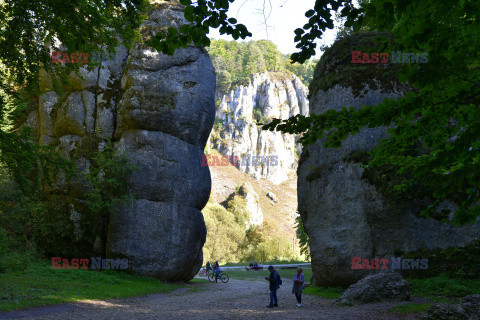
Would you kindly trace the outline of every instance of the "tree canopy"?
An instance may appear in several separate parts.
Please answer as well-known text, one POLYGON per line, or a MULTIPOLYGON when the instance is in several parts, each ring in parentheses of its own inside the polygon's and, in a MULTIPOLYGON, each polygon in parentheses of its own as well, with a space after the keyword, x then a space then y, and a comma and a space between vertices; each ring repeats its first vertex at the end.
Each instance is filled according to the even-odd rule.
MULTIPOLYGON (((428 52, 428 63, 405 64, 398 72, 399 79, 413 87, 402 98, 384 100, 381 104, 364 107, 356 110, 346 105, 341 111, 330 111, 308 117, 296 116, 284 121, 276 119, 263 128, 292 133, 303 133, 302 142, 311 145, 321 138, 326 138, 325 147, 339 147, 344 139, 366 126, 373 127, 395 125, 389 131, 389 138, 384 140, 372 152, 368 167, 388 168, 391 174, 402 177, 394 186, 398 191, 424 187, 430 189, 432 202, 422 213, 428 217, 443 200, 450 200, 460 205, 453 219, 458 225, 479 220, 480 210, 480 138, 480 74, 479 69, 480 53, 479 20, 480 4, 476 1, 403 1, 373 0, 362 4, 360 8, 354 9, 348 2, 342 2, 346 26, 367 30, 390 31, 394 37, 393 43, 384 38, 382 51, 428 52)), ((316 1, 326 3, 330 1, 316 1)))
POLYGON ((302 64, 292 64, 288 55, 282 54, 272 42, 265 40, 242 42, 219 40, 212 40, 208 49, 209 53, 217 73, 217 95, 223 95, 233 88, 240 85, 247 85, 254 74, 265 72, 282 72, 297 75, 305 84, 309 84, 313 76, 314 67, 316 62, 309 60, 302 64))
POLYGON ((61 68, 55 68, 51 61, 51 50, 60 50, 67 47, 69 51, 88 52, 100 50, 113 51, 121 39, 122 45, 129 46, 136 40, 138 27, 141 23, 147 2, 142 0, 88 0, 74 1, 40 0, 36 1, 22 0, 14 1, 0 1, 0 163, 6 167, 19 186, 26 194, 33 195, 33 190, 38 190, 41 184, 51 184, 51 175, 60 167, 71 172, 72 164, 64 160, 50 148, 35 144, 27 130, 20 134, 19 126, 25 119, 38 92, 38 82, 40 69, 56 74, 62 82, 62 76, 79 69, 80 64, 67 64, 61 68))

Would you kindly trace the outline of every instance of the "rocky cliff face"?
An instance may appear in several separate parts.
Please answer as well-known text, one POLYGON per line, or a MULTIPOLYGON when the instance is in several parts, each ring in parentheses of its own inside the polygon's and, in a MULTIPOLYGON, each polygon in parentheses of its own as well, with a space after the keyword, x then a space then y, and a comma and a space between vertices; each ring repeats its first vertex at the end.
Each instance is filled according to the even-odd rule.
MULTIPOLYGON (((386 137, 386 128, 365 128, 357 134, 348 138, 339 149, 323 148, 323 141, 318 141, 312 146, 307 147, 302 154, 298 171, 298 199, 299 211, 309 238, 315 284, 323 286, 345 286, 350 285, 375 270, 352 270, 352 257, 359 257, 367 259, 380 258, 391 258, 397 251, 406 252, 422 249, 440 249, 453 246, 463 246, 479 237, 479 225, 458 228, 432 219, 419 218, 421 201, 414 202, 400 211, 362 177, 363 168, 359 165, 345 160, 354 151, 366 152, 376 146, 382 138, 386 137)), ((329 110, 339 110, 344 106, 360 107, 380 103, 383 99, 400 97, 403 90, 398 83, 390 82, 391 66, 371 67, 359 66, 355 71, 350 63, 350 50, 359 50, 359 46, 368 44, 354 35, 336 44, 325 53, 318 65, 312 85, 311 113, 319 114, 329 110), (365 90, 363 96, 353 94, 356 89, 365 90)))
POLYGON ((252 175, 256 178, 266 178, 276 184, 280 183, 288 179, 288 173, 296 170, 298 157, 302 148, 297 144, 298 136, 261 130, 261 124, 270 118, 286 119, 296 114, 309 115, 309 103, 307 97, 307 89, 297 77, 284 75, 279 73, 262 73, 254 76, 251 83, 247 86, 240 86, 228 95, 223 97, 216 113, 217 122, 222 125, 212 132, 211 141, 211 147, 215 148, 224 155, 230 157, 238 157, 239 161, 236 165, 241 171, 252 175))
MULTIPOLYGON (((129 51, 123 47, 117 50, 115 59, 103 62, 101 68, 80 68, 81 79, 73 74, 70 80, 72 84, 62 95, 44 88, 50 87, 47 74, 42 81, 44 92, 39 98, 39 104, 29 117, 28 124, 33 127, 40 143, 53 145, 67 157, 75 160, 81 170, 87 170, 90 164, 88 155, 77 156, 82 146, 89 145, 94 152, 110 139, 114 141, 116 150, 127 153, 139 169, 132 174, 129 181, 129 187, 136 199, 132 205, 113 214, 110 220, 107 248, 107 256, 128 258, 131 269, 137 273, 167 280, 189 280, 198 272, 202 262, 202 247, 205 241, 206 231, 201 210, 208 200, 211 184, 209 168, 201 165, 201 157, 214 121, 215 72, 206 51, 202 48, 190 47, 178 50, 173 57, 164 55, 141 44, 129 51)), ((146 38, 166 27, 178 27, 185 22, 181 6, 165 2, 149 13, 149 19, 144 22, 141 32, 146 38)), ((81 210, 76 205, 82 202, 82 189, 75 185, 65 186, 74 200, 71 209, 81 217, 81 210)))

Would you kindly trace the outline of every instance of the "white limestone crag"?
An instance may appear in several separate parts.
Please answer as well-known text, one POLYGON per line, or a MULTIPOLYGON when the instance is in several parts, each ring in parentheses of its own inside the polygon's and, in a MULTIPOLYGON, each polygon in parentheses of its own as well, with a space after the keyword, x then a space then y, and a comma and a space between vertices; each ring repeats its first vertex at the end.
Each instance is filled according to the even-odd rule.
POLYGON ((308 90, 298 77, 276 73, 263 73, 255 75, 249 85, 239 87, 223 97, 216 111, 216 118, 221 124, 221 129, 217 132, 213 132, 210 138, 210 148, 214 148, 226 156, 240 157, 240 161, 237 166, 241 171, 252 175, 256 178, 265 178, 277 184, 287 180, 289 172, 296 170, 301 147, 297 142, 299 137, 295 135, 285 134, 278 132, 265 131, 261 129, 262 124, 272 118, 285 119, 298 114, 305 115, 309 114, 308 90))

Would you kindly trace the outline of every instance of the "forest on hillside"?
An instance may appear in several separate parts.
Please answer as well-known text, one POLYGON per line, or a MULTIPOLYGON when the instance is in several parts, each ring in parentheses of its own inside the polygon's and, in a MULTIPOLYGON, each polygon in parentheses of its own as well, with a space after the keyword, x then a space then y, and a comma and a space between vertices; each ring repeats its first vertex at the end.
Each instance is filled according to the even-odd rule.
POLYGON ((307 87, 312 80, 315 66, 318 61, 313 59, 307 60, 304 64, 292 63, 289 54, 282 54, 277 48, 275 44, 267 40, 263 40, 243 42, 220 40, 212 40, 210 46, 207 48, 217 74, 217 97, 220 97, 235 88, 241 85, 248 85, 252 75, 264 72, 282 72, 290 75, 295 74, 307 87))

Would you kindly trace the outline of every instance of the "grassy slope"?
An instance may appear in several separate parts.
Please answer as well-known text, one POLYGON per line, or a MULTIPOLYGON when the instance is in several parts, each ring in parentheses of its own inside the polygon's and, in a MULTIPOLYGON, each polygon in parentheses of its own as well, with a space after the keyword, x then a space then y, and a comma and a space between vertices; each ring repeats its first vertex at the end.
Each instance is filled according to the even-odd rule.
POLYGON ((176 284, 164 283, 152 278, 133 275, 122 272, 110 270, 101 271, 75 270, 63 270, 51 269, 51 260, 32 261, 25 270, 11 270, 6 273, 0 274, 0 311, 5 311, 29 308, 37 306, 71 302, 87 299, 102 299, 121 298, 156 293, 170 292, 187 284, 176 284))

